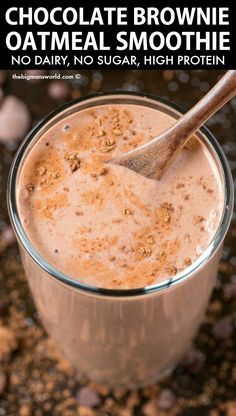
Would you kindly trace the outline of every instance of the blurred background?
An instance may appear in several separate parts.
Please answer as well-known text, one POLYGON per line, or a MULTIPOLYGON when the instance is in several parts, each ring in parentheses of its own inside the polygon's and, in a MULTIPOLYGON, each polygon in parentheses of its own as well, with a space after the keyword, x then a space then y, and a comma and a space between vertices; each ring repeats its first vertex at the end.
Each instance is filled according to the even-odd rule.
MULTIPOLYGON (((0 71, 0 198, 1 202, 0 221, 0 416, 41 416, 45 415, 82 416, 107 416, 111 415, 130 416, 180 415, 185 416, 236 416, 236 247, 235 243, 236 231, 236 221, 234 217, 225 243, 216 286, 209 306, 207 315, 193 346, 171 377, 158 384, 136 391, 128 392, 121 389, 110 390, 104 386, 92 383, 80 376, 76 379, 72 369, 59 352, 42 327, 31 297, 20 260, 15 238, 9 223, 6 206, 6 186, 8 173, 15 151, 29 129, 49 112, 65 102, 91 93, 107 91, 126 91, 145 92, 163 97, 188 109, 206 93, 223 73, 223 71, 174 71, 170 70, 158 71, 50 71, 26 71, 0 71), (16 79, 15 75, 59 75, 66 78, 62 80, 36 79, 29 80, 16 79)), ((229 161, 234 177, 236 170, 236 97, 206 123, 219 141, 229 161)))

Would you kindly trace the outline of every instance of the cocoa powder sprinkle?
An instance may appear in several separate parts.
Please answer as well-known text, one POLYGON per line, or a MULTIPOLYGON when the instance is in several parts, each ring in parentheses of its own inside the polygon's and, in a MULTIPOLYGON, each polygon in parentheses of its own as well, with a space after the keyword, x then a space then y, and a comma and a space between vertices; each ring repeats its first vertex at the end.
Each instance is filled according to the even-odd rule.
POLYGON ((76 154, 70 154, 66 153, 65 158, 65 160, 69 162, 69 165, 71 169, 72 174, 73 173, 79 169, 81 164, 81 161, 78 155, 76 154))
POLYGON ((166 224, 170 223, 172 218, 173 211, 174 211, 173 207, 171 203, 166 202, 162 204, 161 205, 157 212, 157 216, 161 223, 166 224))
POLYGON ((147 257, 151 255, 152 253, 152 252, 151 248, 143 246, 140 246, 138 249, 138 253, 145 257, 147 257))
POLYGON ((199 215, 197 216, 196 217, 196 221, 197 223, 201 223, 205 220, 203 216, 199 215))
POLYGON ((177 268, 173 265, 171 265, 167 267, 166 270, 168 274, 172 276, 172 275, 176 275, 177 273, 177 268))
POLYGON ((46 174, 47 172, 47 168, 43 166, 41 166, 37 168, 37 174, 40 176, 42 176, 46 174))
POLYGON ((146 239, 147 239, 147 243, 152 244, 150 245, 155 244, 155 239, 153 235, 149 234, 147 234, 146 239))
POLYGON ((122 131, 120 129, 116 128, 114 129, 113 130, 113 134, 117 136, 121 135, 122 133, 122 131))
POLYGON ((35 187, 34 184, 30 183, 29 183, 26 188, 28 188, 26 189, 30 192, 34 191, 35 187))
POLYGON ((116 147, 116 143, 115 140, 111 139, 105 139, 100 142, 99 150, 103 153, 106 153, 111 151, 116 147))
POLYGON ((103 129, 99 129, 98 134, 99 137, 101 137, 105 135, 105 131, 103 129))
POLYGON ((192 263, 191 259, 189 257, 185 259, 184 262, 184 263, 187 267, 191 265, 192 263))
POLYGON ((128 216, 132 215, 132 211, 129 209, 125 208, 124 210, 124 214, 128 216))

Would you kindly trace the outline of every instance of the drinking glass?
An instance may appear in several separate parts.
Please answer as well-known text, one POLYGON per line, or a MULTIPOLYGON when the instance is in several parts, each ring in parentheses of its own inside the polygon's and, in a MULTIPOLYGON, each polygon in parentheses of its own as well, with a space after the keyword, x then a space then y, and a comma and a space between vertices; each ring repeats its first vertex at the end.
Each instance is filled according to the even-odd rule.
POLYGON ((193 340, 203 319, 215 281, 223 241, 231 219, 233 203, 233 184, 229 166, 220 146, 212 134, 205 127, 198 130, 197 135, 211 153, 222 184, 224 204, 221 220, 213 239, 204 253, 190 266, 180 273, 154 285, 136 289, 117 290, 100 288, 84 284, 65 275, 48 263, 36 250, 26 235, 18 210, 16 194, 20 172, 29 152, 45 131, 70 114, 101 105, 126 104, 150 107, 166 113, 177 119, 182 113, 176 106, 156 97, 131 93, 112 93, 87 97, 74 101, 51 113, 30 132, 20 147, 13 162, 9 177, 8 190, 8 205, 10 218, 18 240, 22 260, 34 300, 42 321, 48 333, 54 340, 75 369, 84 374, 92 380, 105 383, 111 386, 122 386, 128 388, 134 388, 150 384, 164 377, 177 365, 193 340))

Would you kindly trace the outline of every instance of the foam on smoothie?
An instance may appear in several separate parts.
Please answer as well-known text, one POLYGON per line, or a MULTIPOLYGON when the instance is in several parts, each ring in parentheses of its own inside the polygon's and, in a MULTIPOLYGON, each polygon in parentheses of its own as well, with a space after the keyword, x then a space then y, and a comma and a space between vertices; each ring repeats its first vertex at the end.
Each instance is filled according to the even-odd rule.
POLYGON ((73 278, 85 283, 99 287, 123 289, 149 286, 174 275, 189 266, 206 250, 214 235, 219 224, 224 204, 221 180, 214 161, 206 147, 194 136, 183 149, 160 181, 151 180, 123 167, 103 163, 120 152, 126 152, 156 136, 174 123, 174 118, 164 113, 146 106, 128 105, 104 105, 81 111, 65 118, 46 131, 34 146, 28 155, 21 170, 18 185, 18 206, 21 219, 30 241, 45 259, 60 271, 73 278))

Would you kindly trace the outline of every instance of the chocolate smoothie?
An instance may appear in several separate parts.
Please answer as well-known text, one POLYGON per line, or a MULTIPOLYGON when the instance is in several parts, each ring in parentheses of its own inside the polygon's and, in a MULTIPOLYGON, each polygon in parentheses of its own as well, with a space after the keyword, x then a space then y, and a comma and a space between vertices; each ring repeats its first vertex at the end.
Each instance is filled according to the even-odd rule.
POLYGON ((120 152, 125 152, 151 139, 172 125, 175 121, 172 117, 163 112, 151 108, 127 104, 103 105, 82 111, 66 117, 44 133, 27 156, 20 173, 17 193, 19 212, 27 234, 31 242, 44 258, 57 269, 72 278, 97 287, 122 289, 147 287, 174 275, 190 266, 206 249, 213 238, 221 218, 224 201, 221 179, 209 150, 194 136, 181 152, 160 181, 149 180, 123 167, 103 163, 120 152))
POLYGON ((230 170, 220 147, 210 134, 199 131, 181 152, 160 181, 149 180, 125 168, 103 163, 120 152, 125 152, 149 140, 173 124, 180 115, 172 106, 150 97, 119 93, 87 97, 62 108, 42 122, 28 137, 15 158, 10 175, 8 198, 10 216, 19 241, 21 256, 33 296, 41 319, 47 331, 76 370, 93 380, 115 386, 132 388, 147 385, 167 375, 181 359, 194 338, 204 315, 215 282, 222 245, 232 215, 233 188, 230 170))

